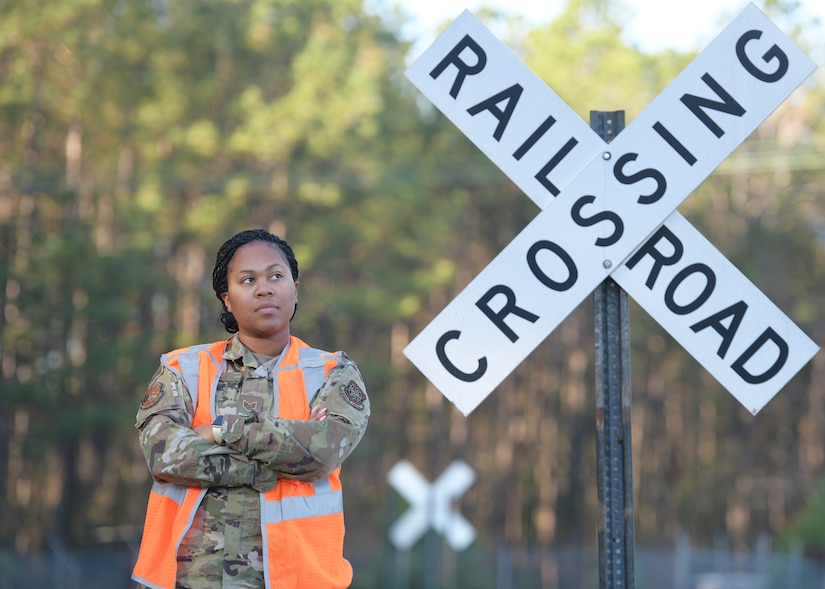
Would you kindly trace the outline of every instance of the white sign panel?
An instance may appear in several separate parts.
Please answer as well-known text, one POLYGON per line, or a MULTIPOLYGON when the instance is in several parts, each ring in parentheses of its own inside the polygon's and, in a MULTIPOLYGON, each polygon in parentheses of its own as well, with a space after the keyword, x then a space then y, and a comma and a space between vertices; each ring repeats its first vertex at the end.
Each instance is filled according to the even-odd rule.
POLYGON ((407 70, 406 75, 432 103, 438 107, 469 139, 537 204, 543 208, 580 172, 583 166, 603 150, 605 144, 574 111, 466 9, 407 70))
POLYGON ((678 212, 674 212, 667 220, 611 277, 701 363, 746 408, 755 415, 818 350, 818 346, 694 228, 678 212))
MULTIPOLYGON (((576 158, 574 149, 547 152, 553 165, 541 168, 540 184, 560 190, 557 196, 454 301, 406 348, 405 354, 463 413, 469 413, 611 272, 674 210, 677 205, 811 73, 815 66, 752 4, 625 130, 595 159, 576 158), (585 166, 568 185, 551 175, 569 158, 569 170, 585 166)), ((548 115, 533 102, 520 102, 526 91, 504 90, 522 85, 538 92, 534 79, 521 73, 515 82, 511 52, 477 32, 477 22, 467 12, 444 32, 453 41, 433 44, 410 69, 409 76, 469 136, 505 170, 509 149, 523 139, 523 126, 517 140, 500 155, 484 134, 501 144, 510 134, 509 121, 546 119, 548 115), (462 92, 471 79, 479 82, 477 95, 462 99, 462 92), (439 85, 428 83, 427 78, 447 78, 439 85), (452 109, 450 101, 463 100, 460 108, 452 109)), ((593 134, 581 130, 575 113, 564 128, 573 129, 574 145, 587 145, 590 153, 593 134)), ((519 186, 528 186, 538 177, 530 168, 516 167, 511 177, 519 186)), ((554 116, 571 116, 570 112, 554 105, 554 116)), ((530 196, 541 205, 543 200, 535 192, 530 196)))

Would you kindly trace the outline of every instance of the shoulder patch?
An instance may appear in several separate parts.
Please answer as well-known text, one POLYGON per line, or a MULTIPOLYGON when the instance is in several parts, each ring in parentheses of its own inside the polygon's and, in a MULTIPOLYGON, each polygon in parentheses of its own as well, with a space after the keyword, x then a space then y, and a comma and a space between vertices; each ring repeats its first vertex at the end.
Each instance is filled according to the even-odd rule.
POLYGON ((148 409, 157 403, 163 397, 164 388, 162 383, 156 383, 147 390, 140 405, 141 409, 148 409))
POLYGON ((364 402, 366 399, 366 394, 364 393, 356 382, 351 380, 348 384, 342 384, 340 388, 341 393, 346 402, 358 410, 364 410, 364 402))

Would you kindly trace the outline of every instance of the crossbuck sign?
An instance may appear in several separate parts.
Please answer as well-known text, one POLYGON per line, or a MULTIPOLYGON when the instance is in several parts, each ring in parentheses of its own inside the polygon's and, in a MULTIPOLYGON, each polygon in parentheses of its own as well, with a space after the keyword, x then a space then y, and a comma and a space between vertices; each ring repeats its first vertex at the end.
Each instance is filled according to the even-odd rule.
POLYGON ((406 76, 543 210, 406 348, 405 354, 466 416, 609 275, 638 302, 751 412, 755 415, 817 351, 819 347, 674 209, 814 70, 816 66, 751 3, 609 146, 467 10, 463 12, 409 68, 406 76))
POLYGON ((401 460, 388 472, 388 482, 412 505, 389 530, 389 537, 394 546, 401 550, 409 550, 427 531, 431 527, 437 532, 443 535, 453 549, 460 551, 471 545, 476 536, 475 528, 455 509, 454 502, 463 495, 475 481, 475 473, 467 463, 461 460, 455 460, 431 485, 408 460, 401 460))

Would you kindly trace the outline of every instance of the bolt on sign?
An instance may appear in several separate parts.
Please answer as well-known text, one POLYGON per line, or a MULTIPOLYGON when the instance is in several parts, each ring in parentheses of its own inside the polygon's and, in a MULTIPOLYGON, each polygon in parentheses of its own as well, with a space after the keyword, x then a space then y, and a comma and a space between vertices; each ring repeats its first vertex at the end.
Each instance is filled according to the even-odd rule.
POLYGON ((699 361, 746 408, 755 415, 817 352, 818 346, 676 211, 676 207, 812 73, 816 66, 752 3, 625 129, 608 144, 468 11, 464 11, 406 71, 407 78, 528 196, 543 210, 404 350, 405 355, 466 416, 609 275, 699 361))

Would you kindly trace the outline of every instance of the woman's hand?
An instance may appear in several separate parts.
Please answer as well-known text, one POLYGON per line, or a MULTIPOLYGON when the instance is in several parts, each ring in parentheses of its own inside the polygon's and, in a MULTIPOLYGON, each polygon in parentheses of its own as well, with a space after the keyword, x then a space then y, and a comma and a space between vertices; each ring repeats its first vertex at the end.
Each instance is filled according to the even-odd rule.
POLYGON ((327 416, 327 407, 316 407, 312 409, 310 414, 309 421, 321 422, 322 424, 326 420, 327 416))

